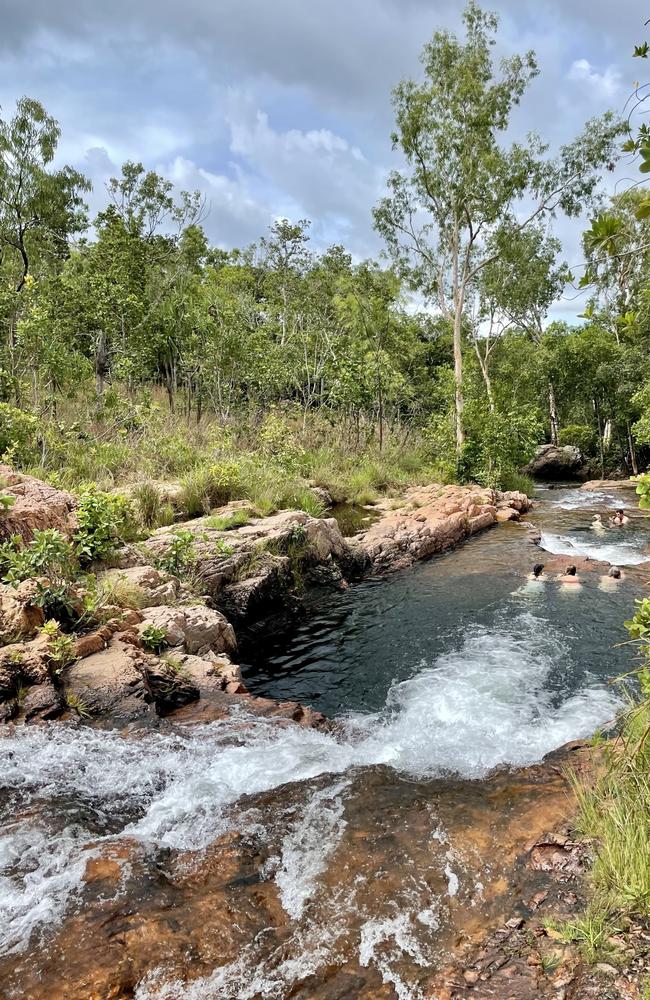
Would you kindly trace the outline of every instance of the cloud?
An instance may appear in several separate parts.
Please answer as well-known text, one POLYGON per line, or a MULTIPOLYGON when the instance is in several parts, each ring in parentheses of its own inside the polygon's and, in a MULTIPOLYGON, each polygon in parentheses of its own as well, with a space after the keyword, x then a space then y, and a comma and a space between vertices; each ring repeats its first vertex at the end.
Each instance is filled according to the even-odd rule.
POLYGON ((621 73, 615 66, 608 66, 603 73, 599 73, 586 57, 572 61, 567 77, 570 81, 575 82, 588 90, 589 94, 597 99, 612 103, 618 99, 623 93, 621 73))

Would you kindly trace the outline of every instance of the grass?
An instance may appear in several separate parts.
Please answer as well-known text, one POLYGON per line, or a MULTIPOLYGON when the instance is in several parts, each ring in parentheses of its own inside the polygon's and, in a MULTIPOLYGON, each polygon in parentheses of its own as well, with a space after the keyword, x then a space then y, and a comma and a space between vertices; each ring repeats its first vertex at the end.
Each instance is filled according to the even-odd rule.
POLYGON ((535 489, 535 484, 531 477, 515 471, 510 471, 504 478, 502 488, 505 491, 516 491, 521 492, 530 498, 534 497, 535 489))
POLYGON ((212 516, 205 522, 207 527, 220 531, 227 531, 244 526, 250 523, 252 515, 251 511, 247 509, 240 509, 226 515, 218 516, 212 516))
POLYGON ((146 596, 143 590, 124 576, 120 576, 107 580, 99 581, 99 592, 100 602, 128 609, 137 610, 145 606, 146 596))

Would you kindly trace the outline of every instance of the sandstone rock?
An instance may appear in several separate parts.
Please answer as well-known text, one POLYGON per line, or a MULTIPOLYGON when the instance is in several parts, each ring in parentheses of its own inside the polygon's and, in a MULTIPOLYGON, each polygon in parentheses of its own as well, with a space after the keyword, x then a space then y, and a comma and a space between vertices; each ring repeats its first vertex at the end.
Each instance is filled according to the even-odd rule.
POLYGON ((0 585, 0 642, 5 643, 18 638, 30 638, 44 622, 43 610, 34 603, 40 589, 37 580, 28 580, 20 583, 17 587, 0 585))
POLYGON ((31 687, 27 693, 21 706, 21 710, 25 721, 46 721, 56 718, 62 714, 65 709, 65 702, 60 690, 56 688, 50 680, 41 684, 31 687))
POLYGON ((239 666, 232 663, 227 656, 215 657, 209 659, 185 653, 174 654, 174 658, 202 694, 211 691, 227 691, 230 685, 235 685, 243 691, 245 689, 242 683, 241 670, 239 666))
POLYGON ((26 687, 47 682, 49 677, 47 654, 47 640, 45 636, 40 635, 35 639, 28 642, 11 644, 0 649, 0 701, 11 699, 21 687, 26 687))
POLYGON ((520 513, 515 509, 510 507, 506 507, 501 509, 497 510, 496 517, 498 522, 518 521, 520 518, 520 513))
POLYGON ((146 659, 146 675, 148 686, 156 706, 156 710, 161 714, 165 714, 191 702, 198 700, 200 696, 200 691, 191 674, 185 668, 176 657, 169 656, 169 660, 149 655, 146 659))
POLYGON ((168 605, 178 598, 179 582, 176 578, 149 565, 112 569, 102 572, 100 578, 103 583, 108 585, 115 584, 119 587, 120 581, 133 588, 141 606, 146 608, 164 605, 168 605))
POLYGON ((71 536, 77 526, 77 519, 75 514, 76 500, 72 495, 32 477, 16 473, 8 465, 0 465, 0 476, 7 485, 3 487, 3 492, 16 496, 16 501, 10 510, 0 515, 0 540, 8 538, 15 534, 21 535, 25 541, 31 541, 35 530, 56 529, 67 537, 71 536))
POLYGON ((286 557, 267 554, 254 575, 225 587, 216 599, 219 607, 230 621, 236 625, 244 621, 251 622, 258 620, 268 614, 283 607, 286 603, 292 586, 289 561, 286 557))
POLYGON ((221 612, 199 605, 187 607, 168 607, 164 606, 144 609, 142 621, 138 626, 140 636, 148 625, 153 625, 164 632, 166 644, 171 647, 183 646, 186 652, 200 655, 212 651, 216 653, 232 653, 236 648, 236 641, 233 628, 221 612))
POLYGON ((586 465, 584 457, 578 448, 570 445, 564 446, 558 446, 551 444, 546 444, 538 447, 535 457, 531 461, 523 470, 527 474, 545 480, 555 480, 578 477, 586 465))
POLYGON ((66 668, 62 679, 66 697, 71 697, 79 701, 90 714, 110 715, 115 718, 129 719, 136 718, 146 712, 149 694, 145 681, 146 660, 143 654, 129 645, 114 638, 108 647, 81 660, 66 668))

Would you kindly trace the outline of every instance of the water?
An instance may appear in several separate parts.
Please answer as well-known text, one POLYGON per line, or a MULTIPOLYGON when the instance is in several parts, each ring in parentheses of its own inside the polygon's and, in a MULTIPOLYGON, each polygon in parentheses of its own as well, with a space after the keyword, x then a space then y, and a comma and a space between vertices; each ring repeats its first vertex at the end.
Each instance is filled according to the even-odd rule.
MULTIPOLYGON (((621 625, 639 588, 648 538, 645 521, 599 535, 588 529, 594 510, 621 506, 620 499, 551 490, 533 518, 547 553, 601 555, 629 568, 625 580, 613 590, 603 589, 600 570, 585 575, 581 591, 567 593, 552 578, 542 585, 525 582, 531 565, 548 557, 529 542, 525 526, 508 524, 476 538, 462 549, 381 582, 370 581, 318 600, 297 632, 270 641, 246 670, 249 687, 261 693, 304 701, 340 719, 337 733, 322 732, 235 712, 231 720, 134 734, 59 725, 19 728, 0 737, 0 955, 28 956, 71 914, 87 905, 83 876, 88 860, 137 844, 157 870, 159 854, 181 859, 209 858, 217 839, 233 835, 254 841, 262 884, 272 884, 290 934, 282 946, 268 946, 264 935, 244 938, 237 956, 186 987, 158 968, 147 968, 137 992, 139 998, 285 997, 293 984, 346 957, 406 1000, 420 996, 419 971, 433 963, 452 898, 462 898, 466 907, 481 905, 483 873, 470 874, 469 854, 461 849, 462 831, 451 832, 457 805, 444 826, 429 805, 429 787, 453 789, 455 778, 481 779, 497 766, 530 764, 569 740, 588 735, 614 716, 621 696, 609 680, 630 666, 621 625), (375 855, 357 851, 359 832, 374 821, 379 830, 375 855), (430 884, 415 874, 431 868, 430 884), (386 874, 386 863, 395 868, 394 884, 386 874), (391 841, 400 830, 400 848, 391 841)), ((122 875, 101 905, 130 892, 132 865, 122 863, 122 875)))

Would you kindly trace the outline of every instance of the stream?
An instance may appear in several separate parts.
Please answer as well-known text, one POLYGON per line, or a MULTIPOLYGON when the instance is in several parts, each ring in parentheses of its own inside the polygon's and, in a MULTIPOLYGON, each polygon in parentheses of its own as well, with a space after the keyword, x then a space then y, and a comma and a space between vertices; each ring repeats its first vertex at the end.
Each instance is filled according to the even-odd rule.
POLYGON ((339 722, 329 733, 235 711, 229 720, 126 731, 58 724, 10 729, 0 735, 0 978, 7 997, 96 997, 129 995, 141 1000, 367 997, 406 1000, 434 996, 434 972, 443 968, 458 940, 468 941, 502 912, 513 859, 537 822, 558 820, 566 806, 565 791, 553 785, 542 792, 502 768, 533 764, 567 741, 589 736, 613 718, 623 695, 612 679, 631 667, 623 625, 645 580, 650 553, 650 522, 637 511, 633 492, 542 489, 528 518, 542 533, 540 547, 532 545, 526 525, 509 523, 480 535, 453 552, 388 577, 313 598, 299 627, 266 640, 244 665, 244 679, 251 693, 305 702, 339 722), (533 563, 550 560, 604 559, 623 567, 625 579, 613 584, 598 563, 573 586, 526 580, 533 563), (594 512, 605 514, 620 506, 630 507, 631 524, 597 533, 590 526, 594 512), (79 992, 65 992, 64 981, 79 983, 79 992))

